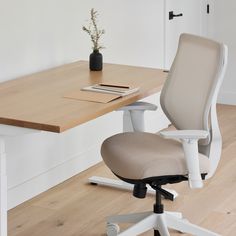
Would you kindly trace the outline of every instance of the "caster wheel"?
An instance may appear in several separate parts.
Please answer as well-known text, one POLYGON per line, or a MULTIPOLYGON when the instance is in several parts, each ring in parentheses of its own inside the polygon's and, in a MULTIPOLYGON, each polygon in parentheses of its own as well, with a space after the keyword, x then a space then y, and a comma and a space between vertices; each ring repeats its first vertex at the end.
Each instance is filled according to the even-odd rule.
POLYGON ((117 236, 120 231, 120 229, 118 225, 113 223, 107 223, 107 230, 106 228, 107 232, 107 236, 117 236))

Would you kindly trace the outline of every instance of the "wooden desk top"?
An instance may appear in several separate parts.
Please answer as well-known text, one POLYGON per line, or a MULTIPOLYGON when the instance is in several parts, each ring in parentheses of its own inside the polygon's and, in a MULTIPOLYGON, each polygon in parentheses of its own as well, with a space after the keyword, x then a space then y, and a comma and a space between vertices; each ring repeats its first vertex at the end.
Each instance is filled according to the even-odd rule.
POLYGON ((69 64, 31 75, 25 76, 18 79, 0 83, 0 124, 4 124, 41 130, 55 132, 59 133, 112 111, 159 91, 165 81, 166 75, 162 70, 129 66, 109 64, 104 64, 103 72, 90 72, 88 68, 88 62, 82 61, 69 64), (108 83, 122 83, 131 85, 135 87, 141 87, 139 92, 122 98, 106 104, 105 104, 62 98, 67 93, 83 87, 101 82, 108 83))

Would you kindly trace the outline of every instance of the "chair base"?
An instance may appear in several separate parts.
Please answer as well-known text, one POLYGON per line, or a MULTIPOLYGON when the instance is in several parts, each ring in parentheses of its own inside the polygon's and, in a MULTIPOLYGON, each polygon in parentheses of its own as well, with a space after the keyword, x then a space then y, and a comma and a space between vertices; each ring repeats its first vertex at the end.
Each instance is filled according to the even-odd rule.
POLYGON ((191 223, 187 220, 182 217, 182 213, 176 212, 169 212, 165 211, 164 213, 159 214, 151 212, 147 212, 124 215, 111 216, 107 218, 107 236, 132 236, 139 235, 149 230, 153 230, 155 231, 154 235, 170 236, 168 229, 169 228, 176 230, 182 233, 188 233, 192 235, 203 236, 221 236, 218 234, 205 229, 191 223), (119 234, 119 228, 118 223, 133 223, 134 225, 119 234))

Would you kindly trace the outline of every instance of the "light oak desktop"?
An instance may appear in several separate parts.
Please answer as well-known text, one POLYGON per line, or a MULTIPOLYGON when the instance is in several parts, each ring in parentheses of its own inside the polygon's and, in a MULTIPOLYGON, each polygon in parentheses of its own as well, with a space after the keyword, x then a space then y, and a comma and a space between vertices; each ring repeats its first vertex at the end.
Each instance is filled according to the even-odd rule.
POLYGON ((0 124, 3 124, 54 132, 62 132, 109 112, 136 101, 161 90, 166 74, 162 70, 156 69, 129 66, 109 64, 105 64, 102 72, 90 72, 88 68, 88 63, 84 61, 79 61, 52 69, 10 81, 5 82, 0 84, 0 124), (118 99, 107 104, 103 104, 92 102, 81 101, 65 98, 63 96, 77 89, 79 90, 83 87, 99 83, 124 83, 136 87, 140 87, 140 92, 118 99))

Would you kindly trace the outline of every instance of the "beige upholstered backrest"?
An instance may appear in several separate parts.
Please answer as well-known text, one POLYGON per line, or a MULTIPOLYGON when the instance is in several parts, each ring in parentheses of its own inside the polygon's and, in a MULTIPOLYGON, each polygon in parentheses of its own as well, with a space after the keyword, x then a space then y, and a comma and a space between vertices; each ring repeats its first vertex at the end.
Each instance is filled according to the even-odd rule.
MULTIPOLYGON (((209 130, 209 114, 212 104, 216 98, 219 88, 219 81, 221 77, 225 58, 225 46, 217 42, 197 36, 186 34, 182 34, 179 41, 179 45, 177 53, 169 73, 168 78, 163 88, 161 95, 161 105, 163 110, 174 126, 178 129, 186 129, 209 130)), ((209 145, 210 138, 204 142, 209 145)))

